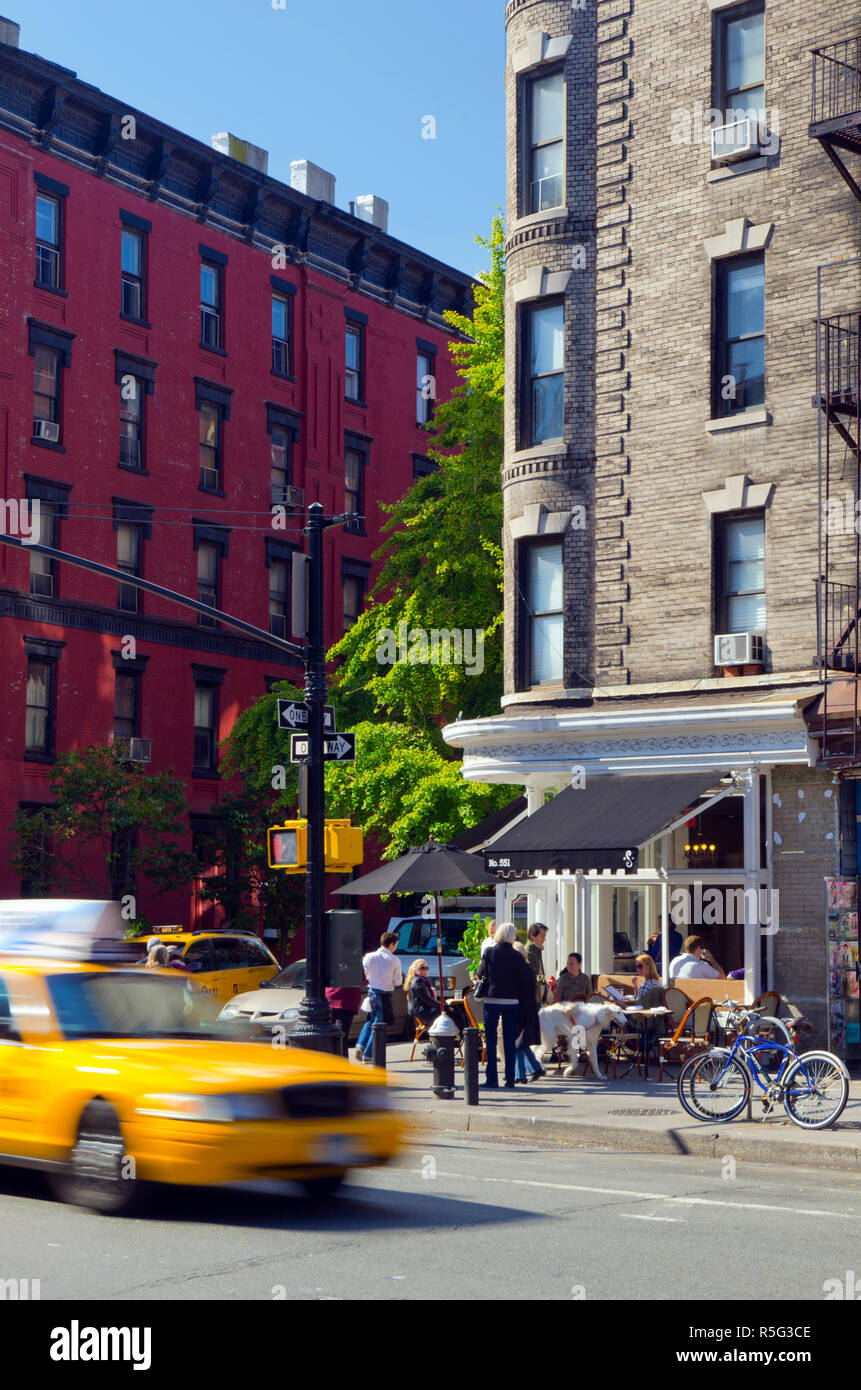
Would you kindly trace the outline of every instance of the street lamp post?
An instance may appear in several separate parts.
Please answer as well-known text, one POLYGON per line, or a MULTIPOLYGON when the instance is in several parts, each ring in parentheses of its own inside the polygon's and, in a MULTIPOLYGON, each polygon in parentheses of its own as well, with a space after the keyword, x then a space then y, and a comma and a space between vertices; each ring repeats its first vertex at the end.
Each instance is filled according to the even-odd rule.
POLYGON ((308 510, 308 639, 305 654, 305 700, 308 711, 307 803, 308 845, 306 884, 306 992, 299 1009, 298 1023, 288 1036, 291 1045, 341 1054, 342 1034, 334 1025, 324 991, 327 971, 324 910, 325 871, 324 709, 326 698, 324 627, 324 578, 323 533, 332 520, 326 518, 322 506, 315 502, 308 510))

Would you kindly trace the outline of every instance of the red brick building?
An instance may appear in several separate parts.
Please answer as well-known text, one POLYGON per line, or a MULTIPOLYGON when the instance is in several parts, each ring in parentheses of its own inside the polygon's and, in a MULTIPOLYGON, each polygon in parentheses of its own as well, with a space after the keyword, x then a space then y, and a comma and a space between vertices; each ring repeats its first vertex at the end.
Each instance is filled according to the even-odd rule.
MULTIPOLYGON (((470 306, 470 278, 388 235, 383 200, 363 197, 347 213, 334 205, 334 178, 303 161, 293 165, 290 187, 267 177, 265 153, 226 136, 212 149, 79 81, 74 73, 17 48, 17 26, 0 20, 0 525, 9 531, 33 518, 24 503, 39 504, 39 535, 47 544, 134 572, 289 638, 290 565, 307 503, 363 514, 361 526, 327 533, 326 635, 331 643, 349 626, 374 575, 371 557, 380 540, 380 503, 393 501, 427 465, 427 376, 443 398, 454 383, 443 312, 470 306)), ((0 653, 5 689, 0 718, 0 897, 24 890, 9 862, 9 828, 16 809, 49 801, 48 775, 58 752, 123 737, 145 740, 134 748, 153 770, 173 770, 187 781, 189 848, 225 789, 217 768, 217 743, 271 679, 300 678, 301 671, 273 650, 130 587, 0 545, 0 653)), ((185 887, 157 901, 158 920, 189 921, 200 909, 185 887)))

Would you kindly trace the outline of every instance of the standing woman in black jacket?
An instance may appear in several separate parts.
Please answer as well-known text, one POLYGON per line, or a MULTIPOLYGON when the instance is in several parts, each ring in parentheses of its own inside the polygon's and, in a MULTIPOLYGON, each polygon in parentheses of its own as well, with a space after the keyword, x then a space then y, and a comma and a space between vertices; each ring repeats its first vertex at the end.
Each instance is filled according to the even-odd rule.
POLYGON ((483 997, 487 1061, 484 1087, 498 1090, 497 1033, 501 1024, 505 1071, 505 1087, 513 1090, 515 1082, 515 1054, 520 1000, 527 985, 534 990, 534 977, 528 965, 513 948, 517 930, 512 922, 502 922, 494 933, 494 944, 483 954, 478 972, 478 980, 487 978, 487 987, 483 997))

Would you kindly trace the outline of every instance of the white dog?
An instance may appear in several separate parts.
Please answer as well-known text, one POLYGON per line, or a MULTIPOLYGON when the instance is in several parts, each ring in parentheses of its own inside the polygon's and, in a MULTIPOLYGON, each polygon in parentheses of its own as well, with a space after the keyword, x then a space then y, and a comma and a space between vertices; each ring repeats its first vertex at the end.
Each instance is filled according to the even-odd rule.
POLYGON ((625 1013, 616 1005, 578 1002, 556 1004, 541 1008, 538 1015, 545 1061, 560 1037, 565 1037, 569 1046, 569 1055, 573 1060, 563 1073, 567 1077, 573 1077, 576 1071, 577 1053, 581 1049, 586 1052, 596 1078, 606 1079, 600 1067, 597 1054, 597 1043, 602 1032, 613 1020, 625 1026, 627 1021, 625 1013))

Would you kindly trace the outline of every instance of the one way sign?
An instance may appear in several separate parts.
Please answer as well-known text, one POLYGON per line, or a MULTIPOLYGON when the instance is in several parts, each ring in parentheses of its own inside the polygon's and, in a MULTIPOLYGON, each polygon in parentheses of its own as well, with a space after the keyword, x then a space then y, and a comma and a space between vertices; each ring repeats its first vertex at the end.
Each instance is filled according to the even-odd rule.
MULTIPOLYGON (((324 741, 324 760, 354 762, 356 758, 355 732, 328 734, 324 741)), ((305 761, 309 755, 309 737, 305 734, 292 734, 291 739, 291 762, 305 761)))
MULTIPOLYGON (((294 730, 299 729, 307 729, 308 723, 308 705, 304 702, 280 698, 277 703, 278 727, 282 729, 294 730)), ((335 729, 335 712, 333 706, 324 705, 324 728, 327 733, 333 733, 335 729)))

